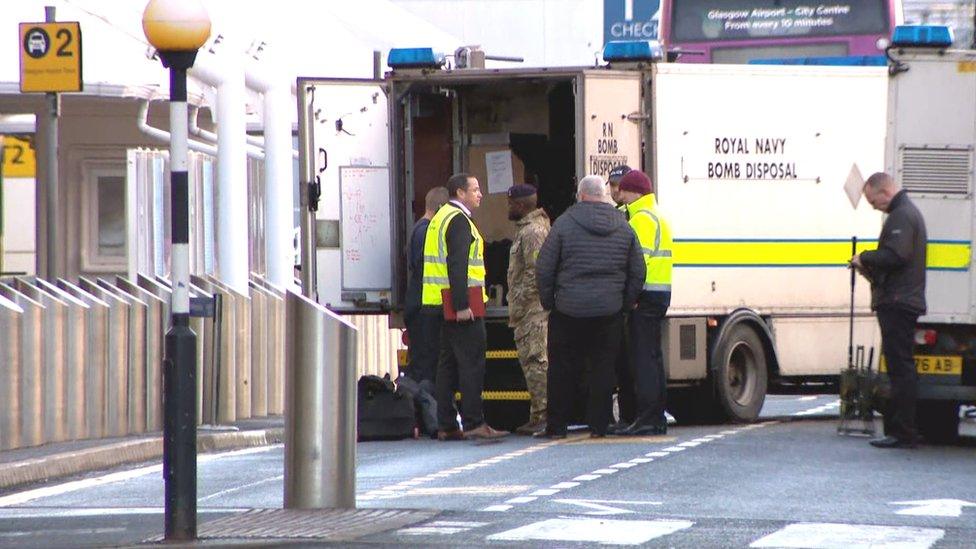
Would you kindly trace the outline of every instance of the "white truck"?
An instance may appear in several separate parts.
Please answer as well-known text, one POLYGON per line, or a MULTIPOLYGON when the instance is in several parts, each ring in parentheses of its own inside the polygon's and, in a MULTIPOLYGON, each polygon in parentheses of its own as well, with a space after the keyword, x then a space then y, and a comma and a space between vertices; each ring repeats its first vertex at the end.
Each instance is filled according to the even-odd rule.
POLYGON ((888 134, 885 156, 886 169, 900 181, 924 216, 928 233, 927 314, 920 318, 916 336, 915 361, 920 380, 917 424, 922 434, 933 441, 949 441, 958 435, 960 404, 976 404, 976 278, 973 273, 971 248, 974 228, 974 153, 976 139, 976 51, 945 49, 952 42, 945 27, 911 28, 902 36, 898 30, 889 49, 888 134), (941 39, 926 29, 943 30, 941 39))
MULTIPOLYGON (((603 176, 620 163, 645 170, 656 184, 660 206, 672 224, 675 242, 673 296, 664 339, 670 411, 680 421, 715 419, 755 420, 770 384, 835 380, 847 361, 850 290, 848 263, 853 235, 866 247, 875 246, 882 219, 863 199, 855 208, 844 186, 855 171, 866 174, 884 169, 886 74, 884 67, 828 67, 677 64, 619 57, 605 66, 567 68, 443 68, 437 61, 399 64, 381 80, 299 79, 302 181, 319 184, 322 197, 315 224, 317 299, 333 310, 397 315, 404 301, 407 239, 415 219, 423 213, 424 194, 456 171, 476 174, 486 195, 474 218, 486 239, 489 294, 487 412, 494 425, 517 426, 528 406, 504 305, 507 246, 516 229, 506 216, 505 189, 513 182, 531 182, 539 187, 540 202, 554 219, 573 203, 576 182, 587 173, 603 176)), ((865 283, 856 293, 855 345, 878 348, 879 338, 865 283)))

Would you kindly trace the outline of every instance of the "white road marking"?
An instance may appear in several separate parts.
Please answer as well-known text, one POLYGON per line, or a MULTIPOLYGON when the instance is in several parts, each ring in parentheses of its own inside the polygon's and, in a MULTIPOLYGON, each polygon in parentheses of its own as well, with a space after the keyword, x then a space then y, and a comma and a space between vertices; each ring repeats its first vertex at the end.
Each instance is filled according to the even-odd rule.
POLYGON ((607 468, 595 470, 591 473, 594 474, 606 475, 615 473, 619 470, 607 468))
POLYGON ((490 523, 480 522, 446 521, 433 521, 420 525, 401 529, 397 531, 398 534, 409 535, 429 535, 434 534, 449 535, 467 531, 487 525, 490 523))
MULTIPOLYGON (((123 527, 109 527, 105 528, 88 528, 66 529, 45 529, 44 532, 46 536, 57 535, 76 535, 80 536, 85 535, 103 534, 125 532, 127 529, 123 527)), ((0 533, 0 538, 4 538, 33 536, 37 535, 37 531, 12 531, 0 533)))
POLYGON ((690 448, 699 446, 702 442, 694 441, 687 441, 689 442, 684 442, 679 444, 678 446, 681 447, 690 448))
MULTIPOLYGON (((111 473, 97 477, 69 482, 30 490, 0 497, 0 507, 7 507, 46 497, 50 497, 107 484, 129 480, 154 473, 162 473, 162 464, 157 464, 129 470, 111 473)), ((272 445, 212 454, 205 454, 198 456, 197 465, 225 458, 264 452, 283 447, 281 445, 272 445)))
POLYGON ((630 460, 630 462, 638 464, 642 464, 651 462, 654 460, 651 458, 634 458, 630 460))
POLYGON ((805 396, 798 399, 796 400, 801 401, 812 401, 817 399, 819 397, 815 396, 805 396))
POLYGON ((283 475, 279 475, 268 478, 242 485, 219 491, 204 497, 199 497, 198 502, 202 502, 245 489, 271 482, 283 481, 283 475))
POLYGON ((634 513, 636 511, 611 506, 607 504, 646 505, 661 505, 661 502, 634 501, 624 500, 577 499, 554 499, 553 502, 583 507, 593 510, 585 513, 589 515, 603 515, 626 514, 634 513))
POLYGON ((626 462, 622 462, 620 463, 614 464, 609 467, 619 469, 625 469, 630 468, 636 466, 636 464, 634 463, 626 462))
MULTIPOLYGON (((51 518, 91 517, 138 515, 162 515, 165 511, 164 507, 102 507, 98 508, 14 508, 0 509, 0 519, 51 518)), ((249 510, 245 508, 198 508, 198 514, 225 513, 240 513, 249 510)))
POLYGON ((561 490, 556 489, 540 489, 531 493, 530 496, 537 496, 535 497, 544 496, 542 497, 554 495, 561 490))
POLYGON ((534 523, 488 536, 487 540, 518 541, 537 540, 548 541, 588 542, 617 545, 632 545, 641 544, 692 526, 693 522, 685 521, 659 520, 651 521, 633 521, 602 519, 570 518, 557 518, 534 523))
POLYGON ((668 452, 656 451, 657 452, 653 452, 647 453, 644 455, 647 457, 664 457, 670 454, 668 452))
POLYGON ((835 408, 839 408, 840 404, 839 399, 823 405, 812 408, 791 414, 794 416, 803 416, 821 414, 826 413, 830 411, 835 408))
POLYGON ((602 475, 588 474, 584 474, 573 478, 574 481, 587 481, 594 480, 602 477, 600 476, 602 475))
POLYGON ((902 515, 923 516, 957 517, 961 516, 964 507, 976 507, 976 503, 962 500, 952 499, 933 499, 930 500, 891 502, 890 505, 903 505, 912 506, 911 508, 899 510, 895 513, 902 515))
POLYGON ((526 503, 537 500, 537 497, 529 496, 519 496, 521 497, 511 498, 504 503, 511 504, 517 504, 526 503))
POLYGON ((678 446, 674 446, 666 448, 662 451, 667 452, 680 452, 685 450, 686 448, 678 446))
POLYGON ((509 510, 514 506, 510 505, 494 505, 483 508, 482 511, 491 512, 504 512, 509 510))
POLYGON ((940 529, 893 526, 883 526, 848 524, 814 523, 800 523, 789 525, 778 531, 753 542, 749 547, 758 548, 774 547, 780 548, 827 549, 871 549, 880 547, 904 549, 927 549, 944 536, 944 531, 940 529))

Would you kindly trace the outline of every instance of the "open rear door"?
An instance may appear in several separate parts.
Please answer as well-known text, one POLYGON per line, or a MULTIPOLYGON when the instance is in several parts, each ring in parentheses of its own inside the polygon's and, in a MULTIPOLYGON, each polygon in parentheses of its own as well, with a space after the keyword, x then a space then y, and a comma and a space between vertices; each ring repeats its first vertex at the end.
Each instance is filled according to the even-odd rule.
POLYGON ((634 169, 641 169, 641 140, 643 121, 640 80, 641 72, 635 71, 588 70, 584 74, 582 96, 582 110, 578 117, 583 123, 583 149, 580 157, 585 163, 580 173, 586 175, 597 175, 606 179, 613 167, 627 165, 634 169))
POLYGON ((307 110, 302 119, 308 126, 302 134, 312 141, 300 147, 306 167, 320 187, 321 196, 316 217, 316 276, 318 299, 321 304, 340 312, 362 312, 386 310, 391 306, 395 275, 394 251, 397 241, 394 234, 394 193, 391 184, 387 87, 382 81, 342 79, 302 79, 299 84, 305 92, 307 110))

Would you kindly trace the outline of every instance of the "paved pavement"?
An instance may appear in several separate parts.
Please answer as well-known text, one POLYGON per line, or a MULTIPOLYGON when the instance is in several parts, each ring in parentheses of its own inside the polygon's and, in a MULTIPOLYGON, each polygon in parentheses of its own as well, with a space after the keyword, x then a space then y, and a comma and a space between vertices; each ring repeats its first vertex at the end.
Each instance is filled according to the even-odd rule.
MULTIPOLYGON (((281 510, 283 448, 275 445, 201 455, 199 469, 199 516, 202 544, 247 543, 262 544, 303 532, 305 543, 399 546, 584 546, 592 544, 642 544, 681 547, 850 547, 869 546, 930 547, 973 547, 976 531, 976 481, 971 470, 976 451, 976 422, 965 421, 963 442, 953 446, 926 446, 914 451, 876 450, 862 438, 836 436, 836 396, 773 396, 764 409, 764 421, 753 425, 674 427, 668 436, 594 441, 582 437, 555 443, 514 436, 498 443, 440 443, 428 440, 364 443, 357 446, 357 510, 338 519, 332 510, 303 515, 281 510)), ((162 530, 162 484, 157 463, 0 492, 0 546, 56 547, 136 544, 158 537, 162 530)))

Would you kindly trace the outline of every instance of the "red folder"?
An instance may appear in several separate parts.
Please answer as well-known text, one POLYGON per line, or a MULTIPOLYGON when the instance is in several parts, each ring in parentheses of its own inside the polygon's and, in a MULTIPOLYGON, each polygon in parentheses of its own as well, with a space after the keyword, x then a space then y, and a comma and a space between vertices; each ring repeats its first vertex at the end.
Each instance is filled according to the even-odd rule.
MULTIPOLYGON (((468 296, 469 306, 475 318, 483 318, 485 315, 485 307, 484 296, 482 287, 468 287, 468 296)), ((457 313, 454 309, 451 292, 449 288, 444 288, 442 292, 444 319, 448 321, 457 321, 457 313)))

